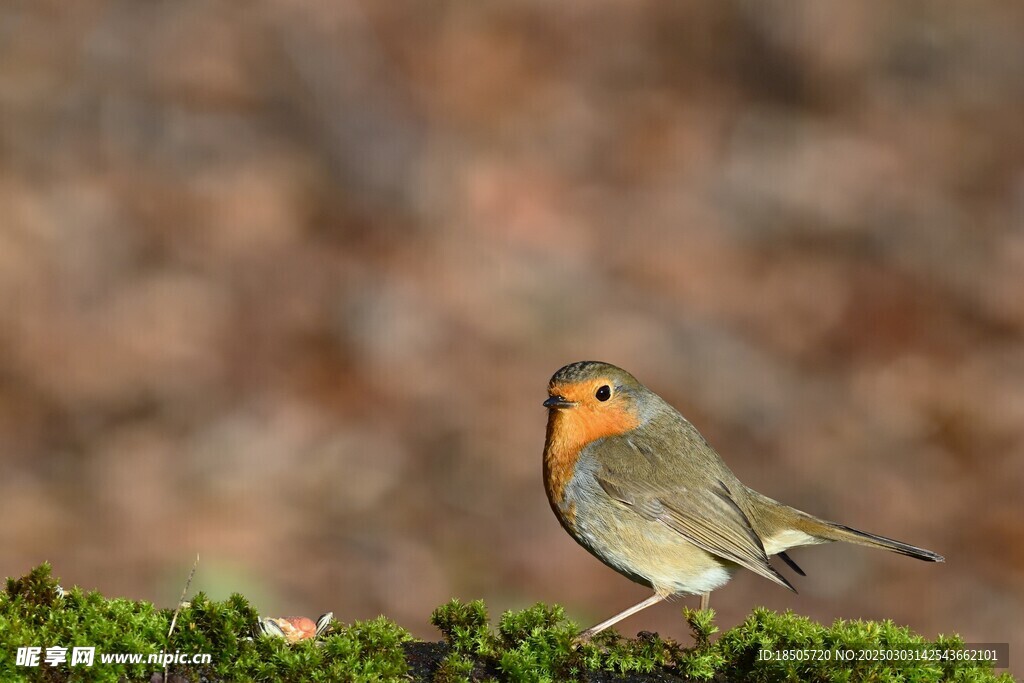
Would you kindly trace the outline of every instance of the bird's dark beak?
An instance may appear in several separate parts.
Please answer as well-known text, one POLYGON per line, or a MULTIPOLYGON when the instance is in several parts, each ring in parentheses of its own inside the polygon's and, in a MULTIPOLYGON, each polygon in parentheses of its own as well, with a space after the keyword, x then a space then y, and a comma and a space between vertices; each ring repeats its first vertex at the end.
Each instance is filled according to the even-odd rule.
POLYGON ((550 397, 543 402, 544 407, 551 409, 572 408, 578 405, 574 402, 568 400, 560 395, 550 397))

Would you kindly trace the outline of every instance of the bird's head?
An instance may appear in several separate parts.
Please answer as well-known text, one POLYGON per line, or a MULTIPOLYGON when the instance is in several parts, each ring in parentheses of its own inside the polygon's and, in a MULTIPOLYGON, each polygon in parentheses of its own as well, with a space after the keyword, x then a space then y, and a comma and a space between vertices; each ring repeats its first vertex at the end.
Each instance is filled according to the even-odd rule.
POLYGON ((581 448, 598 439, 628 432, 640 425, 644 417, 642 408, 648 392, 644 386, 629 373, 611 364, 595 361, 581 361, 564 366, 552 376, 548 389, 549 397, 543 404, 549 410, 548 433, 549 446, 553 439, 564 442, 565 447, 581 448))

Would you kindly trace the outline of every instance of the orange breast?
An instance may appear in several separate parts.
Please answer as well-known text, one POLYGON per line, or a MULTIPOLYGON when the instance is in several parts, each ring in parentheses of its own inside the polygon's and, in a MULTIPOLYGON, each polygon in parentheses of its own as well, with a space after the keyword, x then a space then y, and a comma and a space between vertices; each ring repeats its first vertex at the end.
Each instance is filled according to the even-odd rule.
POLYGON ((611 406, 596 408, 580 404, 575 408, 550 411, 544 455, 544 478, 546 491, 552 508, 563 523, 571 526, 575 505, 565 505, 565 489, 572 477, 582 449, 597 439, 622 434, 639 426, 639 420, 631 410, 615 409, 611 406))

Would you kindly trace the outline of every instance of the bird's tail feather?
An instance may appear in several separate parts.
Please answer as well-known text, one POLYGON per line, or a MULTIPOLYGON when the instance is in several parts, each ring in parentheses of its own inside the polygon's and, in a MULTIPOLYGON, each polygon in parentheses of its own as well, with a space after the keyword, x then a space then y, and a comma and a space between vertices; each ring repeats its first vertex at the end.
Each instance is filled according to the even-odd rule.
POLYGON ((934 552, 889 538, 858 530, 844 525, 815 518, 808 515, 798 521, 798 529, 810 535, 828 541, 841 541, 883 549, 925 561, 934 562, 944 562, 944 557, 934 552))

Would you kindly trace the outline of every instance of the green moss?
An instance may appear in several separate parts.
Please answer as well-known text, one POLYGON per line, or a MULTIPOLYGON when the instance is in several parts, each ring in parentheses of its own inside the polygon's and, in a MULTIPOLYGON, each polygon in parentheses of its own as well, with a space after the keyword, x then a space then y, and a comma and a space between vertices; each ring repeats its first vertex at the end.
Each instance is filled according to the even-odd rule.
MULTIPOLYGON (((21 579, 7 579, 7 589, 0 597, 0 680, 20 680, 30 676, 39 680, 63 680, 67 673, 67 665, 52 667, 44 663, 34 668, 18 667, 16 661, 17 647, 32 646, 44 648, 39 656, 42 663, 48 647, 65 647, 70 659, 72 648, 96 646, 98 652, 127 652, 147 655, 159 652, 168 626, 167 618, 149 603, 118 599, 108 600, 94 592, 84 592, 76 588, 61 596, 48 564, 43 564, 21 579)), ((147 666, 140 664, 123 664, 112 666, 94 664, 90 669, 90 679, 100 681, 117 681, 120 677, 139 678, 147 677, 147 666)))
POLYGON ((211 654, 211 664, 172 664, 168 670, 191 680, 212 680, 406 681, 407 666, 402 644, 412 639, 407 632, 384 618, 344 625, 335 622, 330 635, 289 646, 283 639, 255 635, 258 616, 243 596, 236 594, 224 601, 212 601, 200 592, 180 611, 171 641, 166 638, 174 610, 156 610, 150 603, 116 599, 107 600, 97 593, 72 589, 62 597, 46 563, 21 579, 8 580, 7 589, 0 597, 0 681, 30 680, 64 680, 85 678, 96 681, 145 680, 164 666, 155 664, 101 664, 100 653, 137 653, 145 656, 158 653, 211 654), (26 646, 53 647, 96 647, 96 660, 91 667, 62 665, 52 668, 43 663, 34 667, 16 666, 17 648, 26 646))
POLYGON ((431 621, 441 632, 450 651, 433 679, 439 683, 446 683, 490 676, 513 681, 547 681, 573 665, 567 663, 572 655, 571 641, 577 630, 575 626, 566 622, 561 608, 538 605, 520 612, 508 612, 503 615, 497 635, 491 631, 486 610, 482 601, 468 603, 452 600, 434 611, 431 621))
POLYGON ((572 645, 579 628, 566 620, 562 607, 538 604, 518 612, 505 612, 500 619, 499 628, 500 653, 497 663, 497 668, 507 680, 521 681, 575 680, 583 669, 580 653, 572 645))
POLYGON ((489 628, 487 611, 482 600, 477 600, 466 604, 454 599, 435 610, 431 616, 431 623, 440 630, 453 654, 474 657, 488 657, 496 652, 497 643, 489 628))
MULTIPOLYGON (((855 657, 862 651, 913 651, 955 649, 963 644, 957 637, 941 637, 932 642, 890 622, 838 621, 827 627, 794 614, 755 609, 745 622, 715 639, 714 611, 683 610, 694 642, 690 648, 649 633, 627 640, 611 629, 584 643, 577 640, 578 626, 566 618, 562 608, 538 604, 524 610, 505 612, 493 629, 482 601, 464 603, 454 600, 436 609, 430 619, 444 637, 444 645, 425 648, 434 654, 433 664, 418 664, 435 682, 505 681, 530 683, 616 679, 619 675, 657 675, 657 680, 774 681, 967 681, 1012 683, 1009 673, 997 677, 991 665, 980 662, 867 659, 855 657), (799 652, 804 655, 765 657, 765 653, 799 652)), ((173 611, 156 609, 148 603, 104 598, 97 593, 72 589, 62 596, 45 563, 21 579, 9 580, 0 598, 0 681, 41 680, 147 681, 162 665, 99 662, 100 653, 210 653, 210 664, 172 664, 168 669, 188 680, 410 681, 404 645, 411 640, 408 633, 384 617, 346 625, 334 621, 323 636, 291 645, 279 638, 257 635, 258 616, 242 595, 215 602, 200 592, 181 610, 173 636, 166 638, 173 611), (97 658, 92 667, 18 666, 14 660, 19 646, 96 647, 97 658)))
MULTIPOLYGON (((442 633, 451 652, 433 679, 439 683, 492 678, 519 683, 545 683, 551 681, 585 681, 592 672, 602 671, 623 674, 681 670, 688 657, 709 667, 703 654, 691 655, 677 644, 646 633, 635 639, 624 639, 611 630, 598 634, 591 642, 581 642, 577 637, 579 626, 566 618, 562 608, 538 604, 524 610, 505 612, 500 619, 497 634, 488 629, 486 611, 481 601, 465 604, 454 600, 435 610, 432 620, 442 633)), ((715 631, 713 626, 707 626, 708 633, 715 631)))
POLYGON ((451 651, 433 680, 441 682, 494 679, 513 682, 584 681, 596 672, 675 675, 680 680, 757 681, 991 681, 1012 682, 1010 675, 996 676, 991 664, 976 662, 937 662, 926 660, 849 659, 871 651, 916 653, 931 649, 955 649, 963 644, 959 639, 942 637, 932 642, 890 622, 837 621, 829 628, 789 612, 782 614, 757 608, 743 624, 722 634, 715 643, 710 637, 718 631, 712 610, 682 610, 695 644, 689 648, 651 634, 641 634, 635 639, 623 639, 613 629, 598 634, 589 642, 577 641, 578 626, 565 618, 562 609, 539 604, 525 610, 503 614, 496 634, 487 627, 487 614, 482 601, 465 604, 453 600, 435 611, 433 618, 451 651), (760 653, 798 652, 802 655, 767 658, 760 653))
POLYGON ((964 644, 959 638, 941 637, 933 642, 889 621, 875 622, 839 620, 827 627, 790 612, 781 614, 759 607, 739 626, 723 634, 714 647, 724 656, 723 666, 738 678, 751 681, 797 680, 806 681, 1013 681, 1008 673, 997 678, 991 665, 978 662, 934 661, 916 654, 956 649, 964 644), (777 653, 795 653, 797 656, 781 656, 777 653), (895 660, 885 659, 894 656, 905 658, 895 660), (774 653, 771 659, 764 657, 768 653, 774 653))

